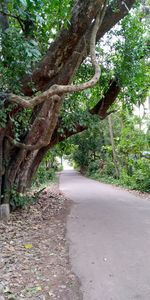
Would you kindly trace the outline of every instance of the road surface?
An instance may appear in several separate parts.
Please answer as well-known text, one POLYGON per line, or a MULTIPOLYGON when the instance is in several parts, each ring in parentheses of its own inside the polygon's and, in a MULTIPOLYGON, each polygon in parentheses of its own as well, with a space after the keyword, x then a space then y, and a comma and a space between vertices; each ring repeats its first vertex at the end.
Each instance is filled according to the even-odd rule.
POLYGON ((67 233, 70 246, 70 257, 73 270, 79 278, 81 282, 81 288, 83 292, 83 300, 150 300, 150 201, 142 199, 124 190, 88 179, 80 175, 76 171, 63 171, 60 177, 60 188, 66 196, 70 198, 74 203, 67 224, 67 233))

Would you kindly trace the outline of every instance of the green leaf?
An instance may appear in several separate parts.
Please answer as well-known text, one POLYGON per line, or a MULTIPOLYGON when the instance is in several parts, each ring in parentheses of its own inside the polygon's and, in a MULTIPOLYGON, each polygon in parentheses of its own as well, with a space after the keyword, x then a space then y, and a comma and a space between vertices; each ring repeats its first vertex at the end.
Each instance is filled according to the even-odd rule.
POLYGON ((33 245, 29 243, 30 244, 24 244, 24 248, 27 249, 32 249, 33 247, 33 245))
POLYGON ((27 7, 27 3, 26 0, 20 0, 21 4, 25 7, 27 7))

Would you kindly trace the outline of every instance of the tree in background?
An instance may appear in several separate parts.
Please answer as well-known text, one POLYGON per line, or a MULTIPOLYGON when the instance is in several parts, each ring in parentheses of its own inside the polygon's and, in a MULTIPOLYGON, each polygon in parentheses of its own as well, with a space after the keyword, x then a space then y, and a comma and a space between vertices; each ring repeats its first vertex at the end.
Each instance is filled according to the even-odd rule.
POLYGON ((91 129, 94 125, 91 124, 91 128, 85 132, 70 139, 70 143, 74 144, 75 146, 73 154, 71 155, 71 159, 75 162, 75 166, 89 176, 96 179, 112 183, 120 184, 130 188, 148 192, 150 191, 150 143, 148 122, 149 120, 145 119, 144 125, 147 120, 147 125, 145 131, 138 125, 142 122, 137 116, 132 114, 128 109, 124 110, 119 108, 118 112, 112 115, 111 116, 111 124, 107 120, 103 121, 104 126, 102 131, 101 123, 95 122, 95 130, 91 129), (119 169, 119 175, 116 171, 116 161, 117 163, 117 172, 119 169), (115 152, 115 160, 114 157, 114 150, 115 152), (112 137, 114 142, 112 144, 112 137), (113 138, 112 136, 113 131, 113 138))
POLYGON ((146 91, 145 65, 146 39, 144 35, 144 22, 145 16, 143 10, 136 8, 132 14, 125 18, 136 1, 119 1, 87 0, 73 1, 69 0, 61 1, 56 0, 48 1, 15 0, 17 1, 2 0, 0 6, 1 43, 0 80, 1 89, 0 98, 1 111, 0 116, 1 120, 0 153, 0 204, 9 204, 12 190, 15 189, 19 192, 24 192, 30 183, 41 161, 49 149, 61 141, 76 133, 86 129, 90 120, 97 114, 102 120, 107 116, 108 110, 118 96, 123 93, 125 101, 129 105, 139 99, 146 91), (105 52, 105 44, 109 44, 110 38, 115 41, 109 45, 110 53, 105 52), (119 29, 115 30, 113 28, 123 18, 123 22, 119 29), (108 32, 107 38, 99 46, 99 41, 108 32), (97 43, 96 56, 95 53, 95 43, 97 43), (99 54, 102 59, 98 61, 99 54), (89 53, 92 61, 89 60, 89 53), (99 80, 102 71, 101 81, 99 80), (88 89, 95 86, 92 90, 88 89))

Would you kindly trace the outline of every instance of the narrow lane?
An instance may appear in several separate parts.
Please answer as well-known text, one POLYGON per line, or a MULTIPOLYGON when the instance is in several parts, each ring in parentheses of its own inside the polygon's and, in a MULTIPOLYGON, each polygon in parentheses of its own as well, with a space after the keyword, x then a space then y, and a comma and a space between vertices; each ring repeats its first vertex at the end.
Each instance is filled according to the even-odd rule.
POLYGON ((70 246, 70 257, 73 269, 81 281, 84 300, 150 300, 150 202, 121 189, 117 189, 113 186, 97 182, 86 178, 73 171, 63 171, 60 177, 60 188, 64 194, 74 202, 67 224, 67 234, 70 246))

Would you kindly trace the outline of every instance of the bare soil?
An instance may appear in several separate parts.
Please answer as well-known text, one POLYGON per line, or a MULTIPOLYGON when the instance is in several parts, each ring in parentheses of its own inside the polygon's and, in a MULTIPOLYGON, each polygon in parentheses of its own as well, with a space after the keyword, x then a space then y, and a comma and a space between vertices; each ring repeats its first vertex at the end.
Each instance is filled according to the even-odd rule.
POLYGON ((50 300, 60 299, 63 300, 76 300, 83 299, 80 290, 80 284, 78 279, 72 271, 69 261, 68 246, 65 236, 66 230, 66 218, 69 213, 71 204, 58 190, 57 187, 51 186, 45 190, 38 200, 37 203, 19 211, 17 211, 11 214, 9 221, 0 223, 0 300, 30 300, 50 300))

